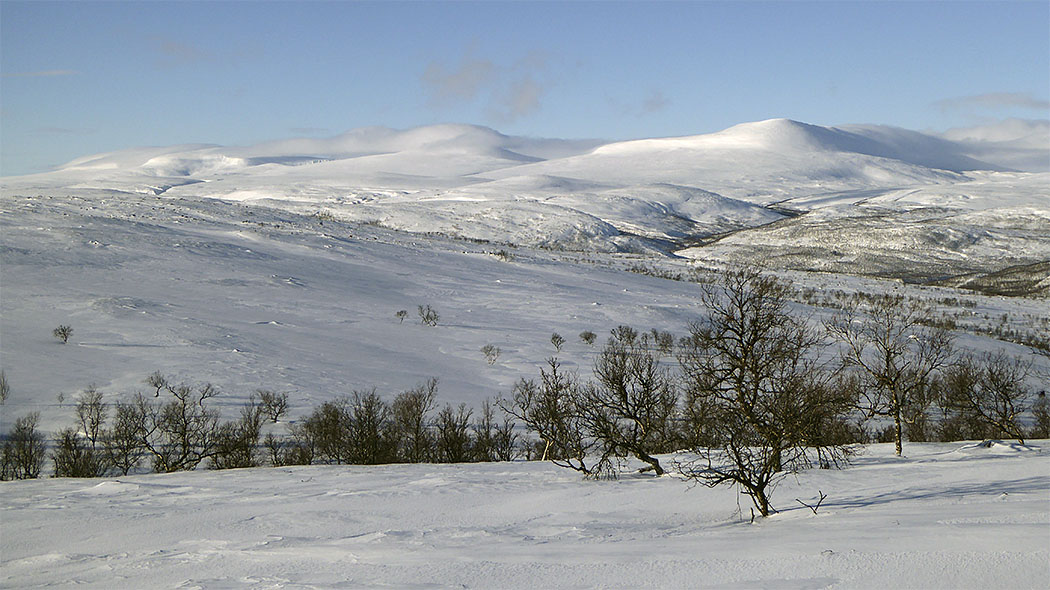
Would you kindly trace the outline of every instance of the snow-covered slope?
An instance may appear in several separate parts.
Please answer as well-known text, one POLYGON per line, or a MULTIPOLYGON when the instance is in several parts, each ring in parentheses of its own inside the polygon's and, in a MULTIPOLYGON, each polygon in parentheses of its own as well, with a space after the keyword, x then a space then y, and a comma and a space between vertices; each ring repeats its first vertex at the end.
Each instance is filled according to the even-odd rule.
POLYGON ((167 588, 772 588, 786 590, 884 588, 1042 588, 1050 578, 1050 461, 1044 448, 1050 441, 1035 441, 1032 445, 910 444, 906 458, 893 457, 892 445, 870 446, 851 469, 810 471, 784 481, 772 498, 781 512, 751 525, 738 508, 748 502, 729 489, 694 487, 674 477, 628 476, 616 481, 585 481, 575 474, 541 462, 464 465, 336 466, 203 472, 84 480, 65 479, 2 483, 0 501, 4 530, 0 543, 0 584, 6 587, 167 588), (815 505, 820 492, 827 496, 815 514, 794 500, 815 505))
MULTIPOLYGON (((1048 152, 1036 125, 962 131, 936 136, 884 126, 819 127, 783 118, 738 125, 713 134, 609 143, 510 137, 484 127, 447 124, 404 130, 370 127, 325 139, 291 139, 241 147, 185 146, 131 150, 81 158, 51 173, 3 179, 4 194, 150 194, 171 197, 251 200, 298 212, 322 212, 345 220, 375 222, 396 229, 547 247, 612 251, 670 251, 716 235, 761 226, 783 219, 783 212, 769 207, 805 210, 828 207, 848 218, 860 214, 841 205, 917 190, 930 197, 981 183, 985 186, 1008 186, 1002 180, 987 181, 989 173, 1006 171, 1012 161, 1034 162, 1048 152)), ((1028 193, 1009 196, 1012 205, 1046 207, 1050 201, 1044 180, 1022 181, 1028 193)), ((999 210, 1006 206, 994 191, 985 191, 981 207, 999 210)))

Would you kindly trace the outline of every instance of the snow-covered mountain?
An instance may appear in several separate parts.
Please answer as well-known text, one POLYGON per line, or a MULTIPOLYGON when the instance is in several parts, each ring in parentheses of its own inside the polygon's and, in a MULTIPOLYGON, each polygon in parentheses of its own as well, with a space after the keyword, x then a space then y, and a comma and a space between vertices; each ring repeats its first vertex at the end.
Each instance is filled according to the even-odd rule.
POLYGON ((177 198, 251 201, 265 206, 420 233, 438 233, 494 242, 579 250, 633 252, 662 251, 717 263, 757 258, 790 268, 938 279, 966 273, 997 271, 1050 258, 1050 137, 1045 124, 1017 121, 936 135, 883 126, 863 125, 824 127, 783 119, 740 124, 712 134, 608 143, 512 137, 484 127, 449 124, 399 130, 371 126, 324 139, 293 139, 236 147, 197 145, 136 149, 80 158, 50 173, 3 179, 3 195, 53 194, 110 195, 128 193, 177 198))

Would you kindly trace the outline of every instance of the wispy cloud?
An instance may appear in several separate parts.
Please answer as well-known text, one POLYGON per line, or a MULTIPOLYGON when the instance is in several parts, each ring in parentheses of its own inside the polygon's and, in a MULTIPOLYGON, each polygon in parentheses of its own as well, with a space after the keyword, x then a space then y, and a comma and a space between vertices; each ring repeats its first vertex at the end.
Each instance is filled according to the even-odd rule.
POLYGON ((641 114, 651 114, 665 110, 670 104, 670 100, 660 91, 657 90, 650 93, 650 95, 643 101, 641 109, 641 114))
POLYGON ((470 49, 457 64, 450 66, 442 62, 435 61, 428 64, 420 78, 431 106, 435 108, 449 108, 480 101, 487 105, 486 113, 489 118, 501 122, 509 122, 536 112, 541 108, 543 96, 551 84, 549 63, 545 54, 538 52, 530 53, 510 64, 498 64, 488 59, 475 57, 470 49))
POLYGON ((3 73, 3 77, 12 78, 16 78, 23 77, 27 78, 34 77, 56 77, 76 75, 80 73, 78 71, 65 69, 57 69, 55 70, 47 70, 24 72, 3 73))
POLYGON ((234 50, 214 51, 188 42, 161 36, 153 35, 148 38, 156 57, 156 66, 163 68, 168 68, 208 63, 222 65, 234 65, 250 57, 254 53, 245 47, 234 50))
POLYGON ((652 90, 645 98, 640 101, 636 99, 626 100, 611 96, 606 98, 611 107, 618 111, 625 117, 631 116, 640 118, 644 116, 649 115, 663 111, 671 104, 671 100, 660 90, 652 90))
POLYGON ((289 132, 299 135, 318 135, 330 133, 330 130, 327 128, 313 127, 289 127, 289 132))
POLYGON ((422 79, 425 87, 431 92, 431 102, 439 105, 446 103, 474 100, 483 88, 489 87, 494 81, 497 66, 489 60, 477 59, 465 59, 457 66, 450 68, 439 62, 431 62, 424 71, 422 79))
POLYGON ((90 135, 96 133, 98 130, 86 128, 70 128, 62 127, 47 126, 34 129, 38 133, 61 135, 90 135))
POLYGON ((1028 93, 1017 93, 999 92, 944 99, 935 102, 934 106, 942 111, 986 109, 1018 108, 1043 111, 1050 110, 1050 101, 1043 99, 1037 98, 1028 93))

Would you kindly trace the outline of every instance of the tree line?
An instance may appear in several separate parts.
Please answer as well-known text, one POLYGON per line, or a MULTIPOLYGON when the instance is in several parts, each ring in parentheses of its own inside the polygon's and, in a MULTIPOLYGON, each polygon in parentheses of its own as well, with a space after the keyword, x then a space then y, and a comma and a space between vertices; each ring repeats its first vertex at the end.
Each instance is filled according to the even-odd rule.
MULTIPOLYGON (((275 465, 504 461, 520 458, 548 460, 591 477, 616 476, 632 459, 657 476, 672 470, 705 485, 737 485, 763 516, 773 511, 769 496, 785 475, 811 467, 828 468, 845 464, 860 442, 891 441, 900 455, 905 441, 1050 437, 1050 414, 1045 393, 1032 391, 1033 363, 1001 351, 982 355, 959 352, 949 331, 930 321, 930 309, 896 296, 858 302, 819 324, 793 310, 789 283, 752 269, 724 273, 699 293, 705 312, 682 337, 620 325, 612 331, 596 357, 589 378, 567 369, 556 356, 547 359, 536 377, 519 379, 508 397, 484 402, 480 409, 438 404, 436 378, 386 400, 374 390, 356 392, 324 403, 288 426, 286 435, 262 434, 265 419, 276 422, 287 409, 287 396, 263 390, 251 396, 235 419, 222 421, 210 402, 218 393, 212 386, 190 387, 156 373, 145 380, 154 391, 109 406, 93 388, 81 395, 76 406, 77 424, 56 434, 50 454, 56 476, 96 476, 144 469, 166 472, 206 467, 218 469, 275 465)), ((33 414, 17 420, 4 443, 1 474, 4 479, 38 477, 48 453, 33 414)), ((551 339, 559 353, 565 339, 551 339)))

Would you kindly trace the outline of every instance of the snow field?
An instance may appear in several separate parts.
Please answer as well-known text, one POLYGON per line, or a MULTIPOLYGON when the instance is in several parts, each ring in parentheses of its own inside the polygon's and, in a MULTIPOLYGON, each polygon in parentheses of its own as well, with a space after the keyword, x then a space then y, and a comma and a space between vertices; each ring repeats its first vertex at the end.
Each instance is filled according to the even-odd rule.
POLYGON ((693 487, 679 478, 627 475, 615 481, 584 481, 575 473, 541 462, 458 465, 325 466, 184 473, 81 480, 61 479, 3 483, 2 584, 24 588, 74 584, 88 588, 336 588, 556 588, 1042 588, 1050 577, 1050 463, 1041 440, 1026 446, 1000 444, 987 448, 965 443, 905 445, 906 458, 893 457, 892 445, 872 445, 845 471, 808 471, 784 481, 772 497, 780 513, 749 525, 748 499, 726 488, 693 487), (828 495, 815 514, 793 500, 815 504, 819 490, 828 495))

